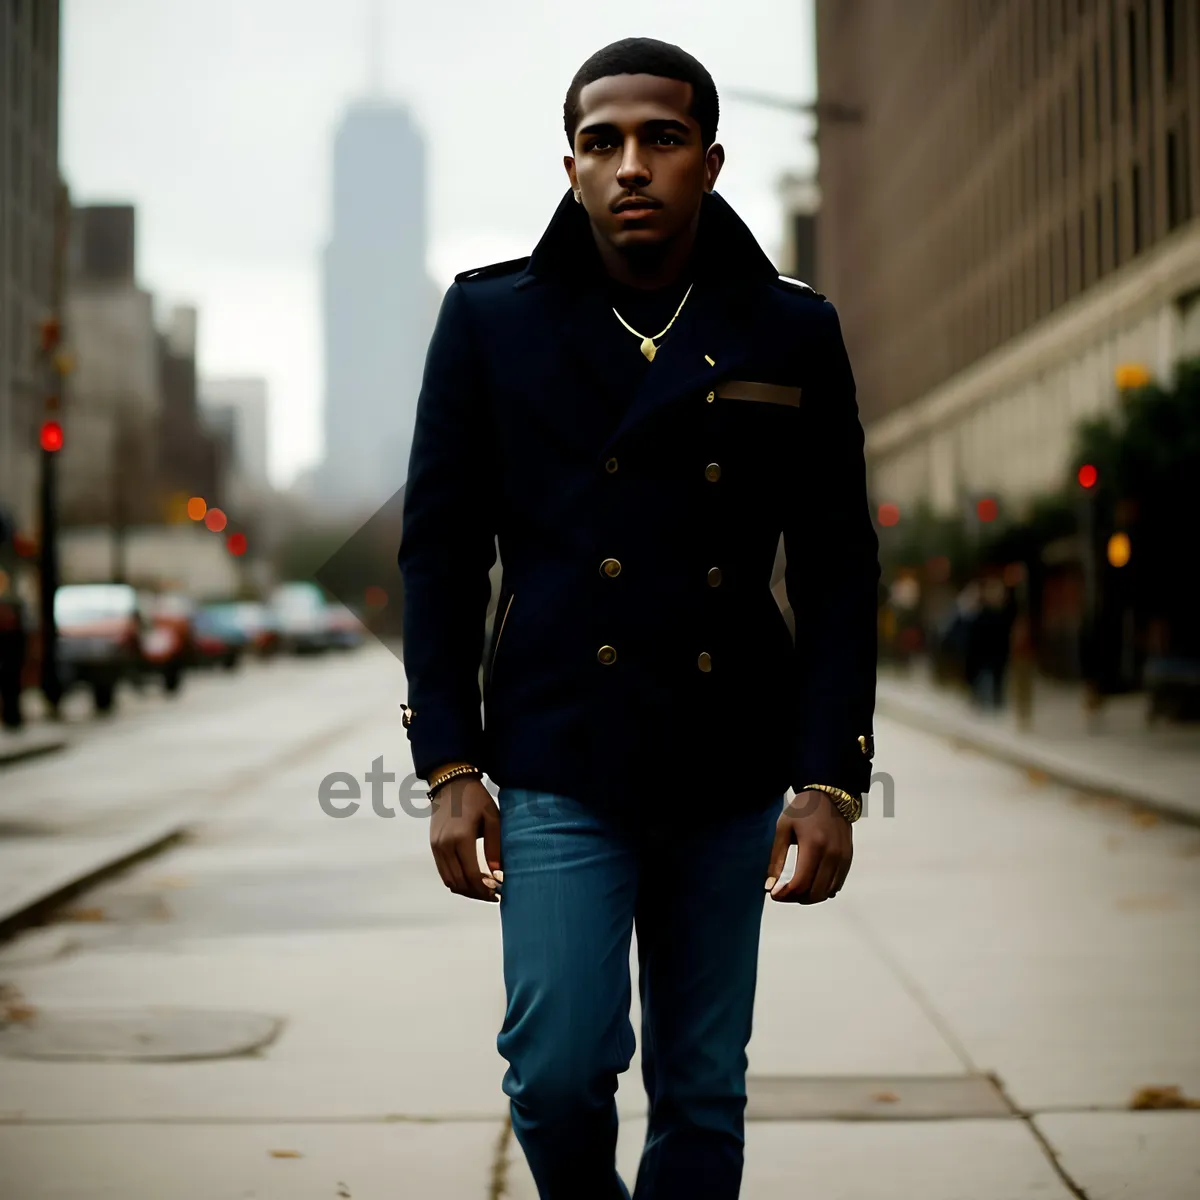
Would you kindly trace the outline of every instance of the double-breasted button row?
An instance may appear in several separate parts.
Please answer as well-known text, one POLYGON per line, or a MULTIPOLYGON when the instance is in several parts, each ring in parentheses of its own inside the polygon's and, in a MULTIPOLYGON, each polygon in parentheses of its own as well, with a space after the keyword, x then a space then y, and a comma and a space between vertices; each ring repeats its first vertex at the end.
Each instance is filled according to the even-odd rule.
POLYGON ((710 482, 717 482, 721 476, 721 468, 719 464, 715 462, 711 462, 704 468, 705 478, 710 482))
POLYGON ((609 578, 614 578, 619 575, 622 569, 622 565, 618 559, 609 557, 603 560, 600 566, 600 570, 603 575, 609 578))
POLYGON ((612 665, 617 660, 617 653, 614 647, 610 645, 602 645, 597 652, 597 660, 602 665, 612 665))

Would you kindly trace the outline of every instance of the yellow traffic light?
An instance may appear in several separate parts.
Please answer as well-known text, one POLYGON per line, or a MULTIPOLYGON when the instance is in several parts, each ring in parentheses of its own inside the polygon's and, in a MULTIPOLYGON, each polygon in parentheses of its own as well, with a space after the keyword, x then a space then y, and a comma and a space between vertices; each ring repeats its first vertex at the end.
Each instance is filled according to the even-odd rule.
POLYGON ((1107 543, 1107 557, 1110 564, 1116 568, 1121 568, 1129 562, 1131 555, 1131 543, 1128 535, 1122 532, 1112 534, 1107 543))

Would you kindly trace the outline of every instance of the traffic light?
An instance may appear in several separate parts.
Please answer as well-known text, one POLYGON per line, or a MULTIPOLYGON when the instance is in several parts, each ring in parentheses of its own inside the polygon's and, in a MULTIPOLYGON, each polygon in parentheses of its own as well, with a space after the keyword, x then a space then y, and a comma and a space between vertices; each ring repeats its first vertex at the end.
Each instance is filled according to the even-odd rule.
POLYGON ((220 532, 225 529, 227 522, 226 514, 220 508, 208 508, 204 516, 204 522, 207 528, 212 532, 220 532))
POLYGON ((1096 486, 1098 479, 1098 472, 1095 466, 1089 463, 1081 465, 1078 470, 1077 477, 1080 486, 1086 489, 1090 489, 1096 486))
POLYGON ((244 533, 236 532, 229 535, 226 541, 227 550, 232 555, 239 557, 245 554, 247 549, 247 540, 244 533))
POLYGON ((894 526, 899 523, 900 515, 900 511, 898 505, 888 502, 878 505, 877 515, 878 521, 881 526, 888 527, 894 526))
POLYGON ((54 420, 45 420, 41 427, 39 440, 42 449, 47 452, 56 452, 62 449, 64 444, 64 436, 61 424, 54 420))
POLYGON ((984 497, 977 502, 976 509, 976 514, 979 521, 983 523, 989 523, 997 519, 998 513, 998 505, 996 499, 989 497, 984 497))

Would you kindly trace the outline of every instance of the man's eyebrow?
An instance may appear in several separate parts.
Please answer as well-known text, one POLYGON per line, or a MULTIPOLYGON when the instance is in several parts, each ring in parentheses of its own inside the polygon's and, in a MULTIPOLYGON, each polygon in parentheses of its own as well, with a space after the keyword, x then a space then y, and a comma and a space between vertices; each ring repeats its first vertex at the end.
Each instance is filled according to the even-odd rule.
MULTIPOLYGON (((677 118, 654 118, 642 123, 641 128, 653 132, 676 131, 686 134, 690 132, 688 125, 677 118)), ((584 136, 602 134, 621 133, 616 123, 602 122, 583 127, 578 130, 577 136, 584 136)))

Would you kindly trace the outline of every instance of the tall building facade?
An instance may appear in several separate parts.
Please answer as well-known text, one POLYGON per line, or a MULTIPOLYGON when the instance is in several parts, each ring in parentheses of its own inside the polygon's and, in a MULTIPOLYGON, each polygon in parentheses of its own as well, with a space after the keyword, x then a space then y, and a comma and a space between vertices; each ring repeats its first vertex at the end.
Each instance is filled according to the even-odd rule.
POLYGON ((821 288, 838 305, 858 384, 875 496, 902 505, 925 499, 946 513, 981 491, 997 492, 1018 506, 1062 481, 1078 420, 1116 402, 1112 375, 1119 364, 1136 361, 1166 381, 1178 357, 1200 351, 1200 6, 1186 0, 816 0, 820 98, 863 107, 863 124, 822 130, 820 174, 823 204, 817 242, 821 288))
POLYGON ((235 431, 235 447, 233 467, 240 485, 254 493, 265 494, 270 488, 268 469, 268 385, 265 379, 258 377, 205 378, 200 387, 201 405, 206 414, 212 416, 228 412, 227 422, 235 431))
POLYGON ((404 484, 415 416, 415 407, 431 324, 433 286, 427 275, 426 154, 423 139, 405 107, 381 98, 353 104, 339 125, 334 141, 332 231, 323 259, 324 381, 325 460, 319 473, 319 491, 325 502, 346 507, 376 507, 404 484))
POLYGON ((0 505, 11 513, 19 530, 31 536, 36 528, 38 464, 37 433, 43 410, 43 382, 36 371, 40 323, 54 310, 57 243, 61 210, 58 169, 59 0, 9 0, 0 6, 0 505))

